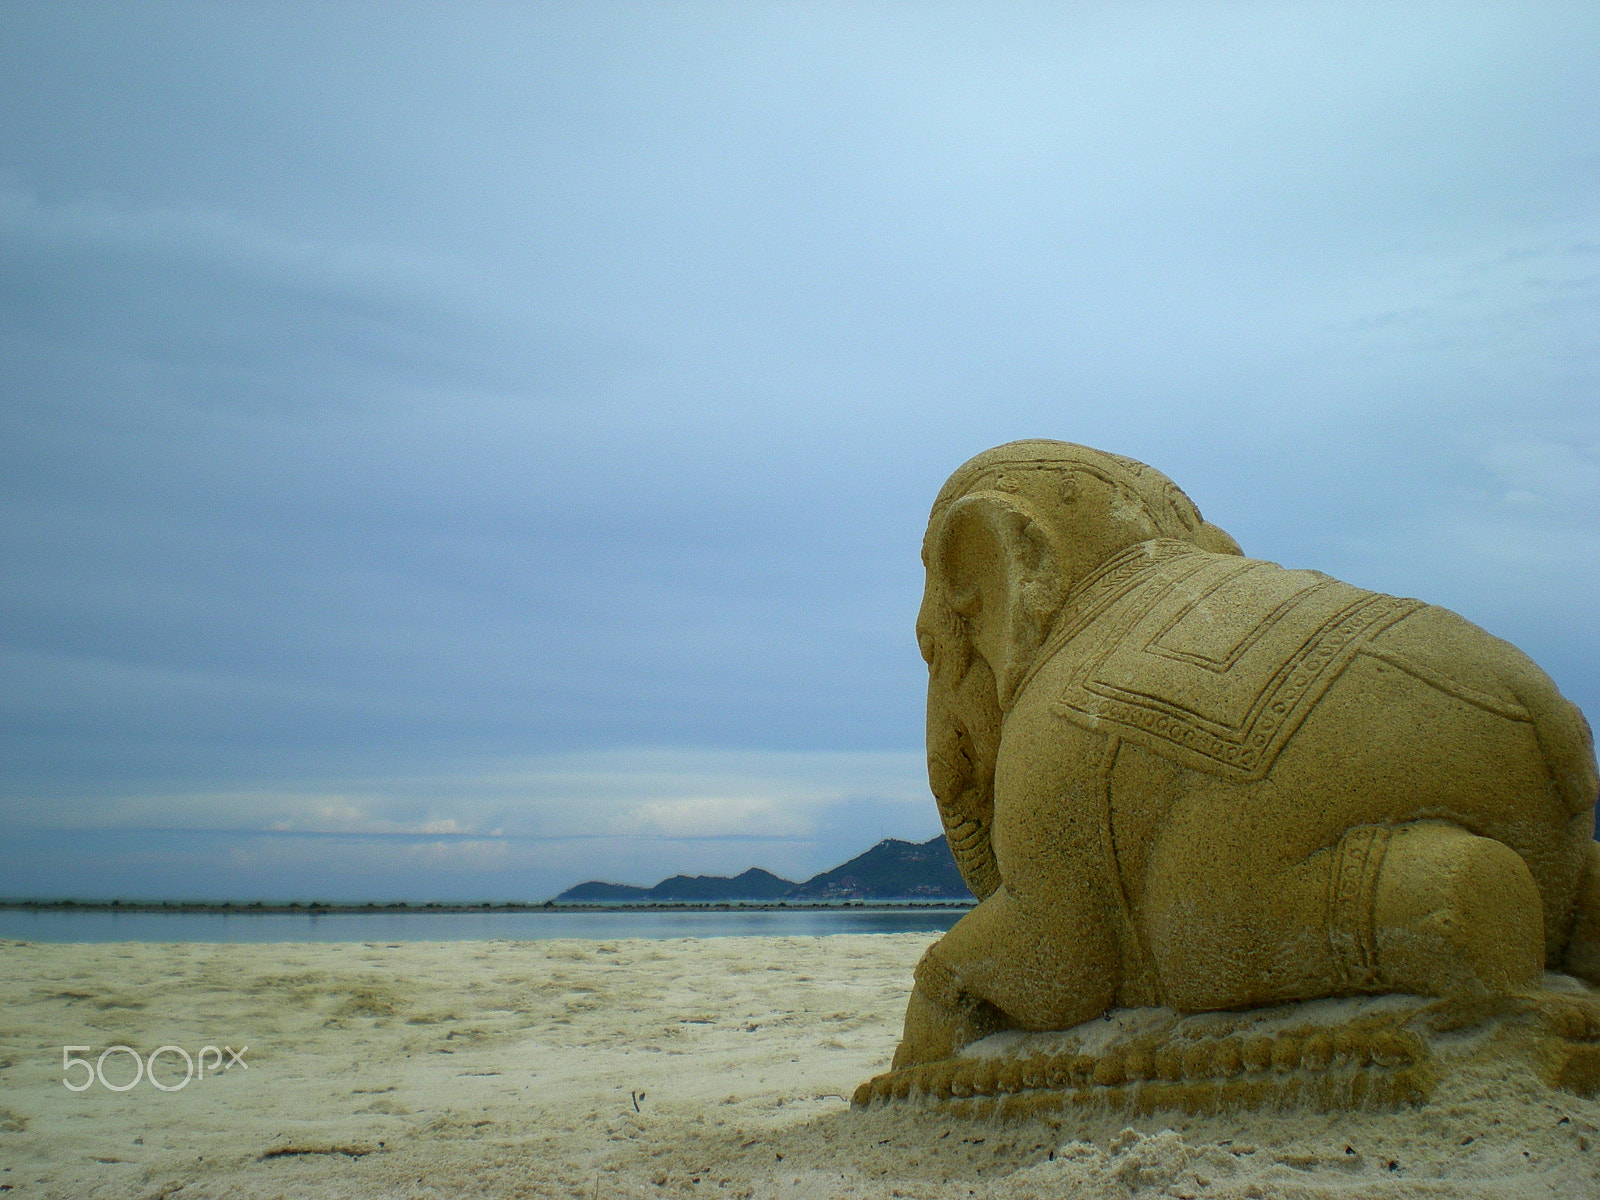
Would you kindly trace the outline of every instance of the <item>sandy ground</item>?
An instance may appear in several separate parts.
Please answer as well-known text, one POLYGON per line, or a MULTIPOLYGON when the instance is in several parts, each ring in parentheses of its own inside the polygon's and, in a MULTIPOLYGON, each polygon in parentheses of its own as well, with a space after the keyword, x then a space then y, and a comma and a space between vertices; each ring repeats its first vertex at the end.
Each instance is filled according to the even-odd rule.
MULTIPOLYGON (((0 1191, 19 1197, 718 1197, 1118 1198, 1139 1197, 1600 1197, 1600 1103, 1548 1090, 1525 1068, 1449 1083, 1428 1107, 1388 1115, 1073 1116, 1061 1125, 976 1123, 918 1110, 850 1111, 846 1099, 858 1082, 888 1067, 912 968, 930 935, 868 935, 813 938, 290 945, 0 944, 0 1191), (121 1093, 94 1082, 80 1093, 63 1086, 63 1045, 92 1061, 113 1044, 148 1054, 162 1045, 243 1049, 243 1061, 167 1092, 141 1081, 121 1093)), ((118 1050, 102 1064, 109 1084, 132 1081, 133 1057, 118 1050)), ((185 1076, 180 1055, 159 1056, 157 1081, 174 1088, 185 1076)))

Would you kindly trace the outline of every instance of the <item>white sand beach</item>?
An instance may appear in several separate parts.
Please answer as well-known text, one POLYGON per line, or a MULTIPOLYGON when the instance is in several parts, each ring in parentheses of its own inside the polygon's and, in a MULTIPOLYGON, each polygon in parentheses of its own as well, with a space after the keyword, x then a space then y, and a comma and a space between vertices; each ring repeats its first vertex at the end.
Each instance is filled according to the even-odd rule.
MULTIPOLYGON (((847 1101, 857 1083, 888 1068, 913 967, 931 934, 779 938, 363 944, 5 944, 1 946, 0 1191, 20 1197, 765 1197, 1069 1198, 1186 1197, 1600 1197, 1600 1103, 1547 1088, 1515 1063, 1496 1076, 1450 1079, 1428 1107, 1388 1114, 1071 1114, 1062 1122, 980 1123, 910 1108, 852 1112, 847 1101), (92 1063, 113 1044, 147 1055, 160 1046, 232 1048, 243 1059, 169 1092, 143 1079, 125 1091, 63 1086, 63 1046, 92 1063)), ((133 1079, 133 1056, 116 1051, 102 1065, 108 1083, 133 1079)), ((157 1082, 173 1088, 185 1075, 180 1054, 159 1056, 157 1082)), ((64 1077, 81 1084, 91 1071, 79 1065, 64 1077)))

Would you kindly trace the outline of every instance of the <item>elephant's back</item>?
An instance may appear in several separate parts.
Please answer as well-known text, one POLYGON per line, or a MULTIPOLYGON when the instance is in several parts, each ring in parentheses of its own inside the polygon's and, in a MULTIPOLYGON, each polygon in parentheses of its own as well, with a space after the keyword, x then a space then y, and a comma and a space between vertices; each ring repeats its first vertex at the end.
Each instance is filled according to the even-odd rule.
POLYGON ((1309 825, 1319 824, 1313 813, 1326 810, 1331 831, 1357 824, 1447 819, 1478 834, 1514 843, 1534 839, 1534 830, 1564 825, 1570 817, 1545 761, 1532 715, 1511 690, 1484 671, 1463 669, 1465 662, 1426 661, 1407 652, 1409 639, 1393 637, 1367 647, 1348 661, 1277 758, 1269 777, 1282 802, 1306 804, 1309 825))
POLYGON ((1600 792, 1592 735, 1582 711, 1560 694, 1553 680, 1520 650, 1448 609, 1426 605, 1374 638, 1369 651, 1433 688, 1492 715, 1530 725, 1562 810, 1568 817, 1592 813, 1600 792))

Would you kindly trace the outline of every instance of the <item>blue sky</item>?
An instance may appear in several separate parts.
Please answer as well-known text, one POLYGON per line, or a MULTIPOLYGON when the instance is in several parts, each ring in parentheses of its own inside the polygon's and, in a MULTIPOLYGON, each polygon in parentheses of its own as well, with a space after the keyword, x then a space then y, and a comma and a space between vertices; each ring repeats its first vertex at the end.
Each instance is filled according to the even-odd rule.
POLYGON ((922 524, 939 483, 967 456, 1014 437, 1056 437, 1132 455, 1163 469, 1251 554, 1448 605, 1530 652, 1591 715, 1600 707, 1600 11, 1590 4, 16 4, 0 19, 0 895, 537 900, 586 877, 646 884, 674 871, 813 873, 887 836, 925 839, 939 829, 921 763, 923 669, 913 639, 922 524))

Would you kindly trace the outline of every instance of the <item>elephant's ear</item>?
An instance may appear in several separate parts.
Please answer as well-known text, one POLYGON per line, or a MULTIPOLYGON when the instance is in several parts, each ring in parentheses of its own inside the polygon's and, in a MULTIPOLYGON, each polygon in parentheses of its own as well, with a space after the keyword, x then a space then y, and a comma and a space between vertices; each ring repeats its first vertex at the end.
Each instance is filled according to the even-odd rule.
POLYGON ((968 495, 950 505, 932 547, 949 608, 959 617, 975 651, 985 659, 993 672, 1000 709, 1009 709, 1017 687, 1026 674, 1065 595, 1061 553, 1041 519, 1016 495, 997 491, 980 491, 968 495))

